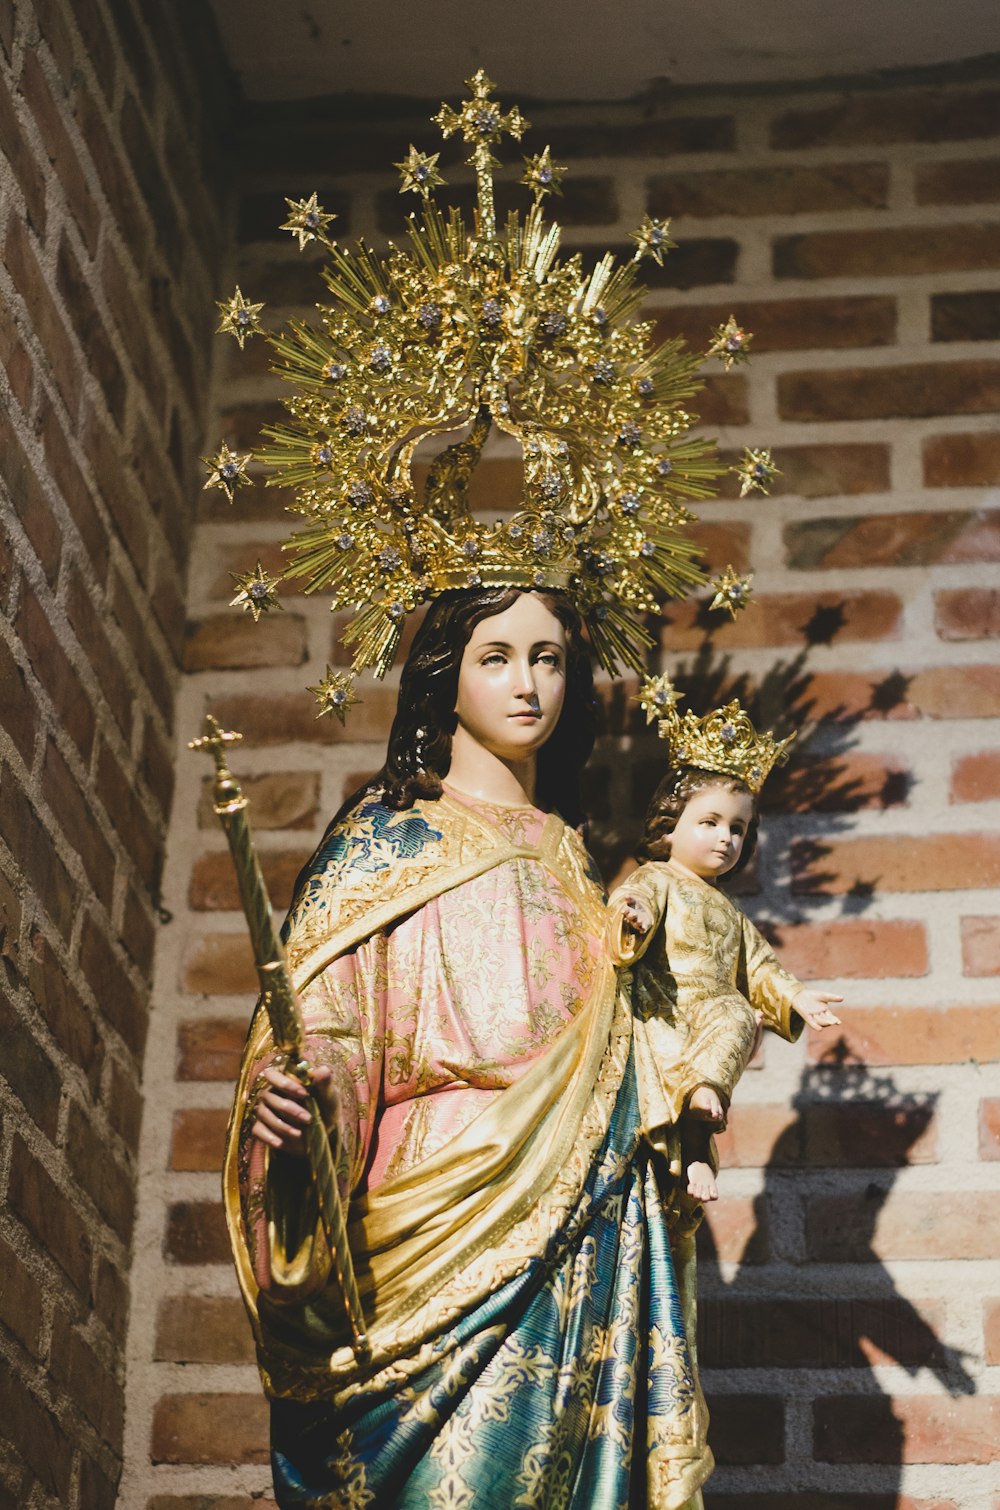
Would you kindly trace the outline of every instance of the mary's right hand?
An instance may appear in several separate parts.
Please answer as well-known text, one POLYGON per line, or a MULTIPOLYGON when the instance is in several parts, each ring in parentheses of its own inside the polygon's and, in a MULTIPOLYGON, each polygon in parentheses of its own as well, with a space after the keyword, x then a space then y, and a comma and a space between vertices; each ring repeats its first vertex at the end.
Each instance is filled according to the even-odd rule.
POLYGON ((304 1130, 310 1119, 308 1100, 312 1093, 318 1101, 325 1125, 330 1127, 336 1118, 337 1100, 332 1084, 332 1070, 327 1066, 317 1067, 312 1073, 313 1090, 306 1089, 298 1080, 272 1065, 262 1070, 262 1078, 268 1083, 257 1099, 251 1135, 269 1147, 297 1157, 305 1156, 304 1130))

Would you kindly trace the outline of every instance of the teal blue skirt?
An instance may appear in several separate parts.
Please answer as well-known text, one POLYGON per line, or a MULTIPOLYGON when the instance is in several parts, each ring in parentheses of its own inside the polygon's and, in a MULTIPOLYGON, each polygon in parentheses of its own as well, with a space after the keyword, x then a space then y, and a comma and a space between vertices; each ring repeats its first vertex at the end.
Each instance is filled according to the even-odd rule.
POLYGON ((276 1399, 271 1406, 274 1494, 282 1510, 330 1507, 414 1510, 513 1510, 521 1505, 546 1510, 657 1510, 684 1503, 712 1466, 704 1444, 705 1414, 685 1331, 682 1303, 651 1152, 639 1136, 634 1070, 630 1059, 604 1144, 595 1157, 577 1204, 545 1253, 435 1339, 433 1363, 415 1376, 381 1374, 345 1405, 276 1399))

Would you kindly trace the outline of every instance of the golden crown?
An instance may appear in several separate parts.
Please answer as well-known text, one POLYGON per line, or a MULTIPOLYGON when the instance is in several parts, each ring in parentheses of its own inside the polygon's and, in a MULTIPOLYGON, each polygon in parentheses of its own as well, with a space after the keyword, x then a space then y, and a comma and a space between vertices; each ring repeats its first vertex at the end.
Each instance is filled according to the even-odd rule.
POLYGON ((786 761, 795 734, 777 742, 770 732, 757 733, 747 713, 736 699, 700 719, 688 709, 681 717, 675 706, 682 696, 673 685, 667 674, 644 680, 638 698, 647 715, 647 723, 656 720, 658 736, 667 742, 670 765, 693 767, 728 775, 742 781, 752 794, 758 794, 773 767, 786 761))
MULTIPOLYGON (((287 228, 303 246, 318 239, 331 253, 324 275, 333 303, 319 306, 320 329, 296 321, 267 337, 294 392, 285 401, 290 421, 266 430, 269 483, 291 485, 308 526, 288 539, 289 576, 308 576, 306 591, 329 590, 333 608, 357 610, 343 638, 354 650, 354 667, 388 670, 408 612, 447 589, 498 585, 565 589, 581 611, 598 658, 606 669, 642 668, 642 651, 654 643, 641 618, 705 583, 686 502, 709 495, 722 470, 710 441, 688 434, 697 417, 684 407, 701 385, 696 374, 704 354, 686 352, 678 339, 654 345, 651 324, 636 319, 645 291, 636 281, 636 262, 669 251, 668 222, 644 219, 630 263, 607 254, 586 274, 579 254, 558 261, 560 229, 543 218, 543 198, 561 191, 562 170, 546 151, 527 159, 522 182, 534 192, 534 206, 497 230, 492 149, 505 133, 518 140, 528 124, 515 107, 505 113, 491 96, 495 87, 481 70, 468 82, 472 95, 457 111, 444 104, 434 119, 446 138, 458 132, 471 147, 478 203, 471 230, 456 207, 445 214, 433 203, 438 157, 411 150, 401 164, 402 190, 420 194, 423 213, 408 217, 407 243, 378 256, 362 242, 347 251, 328 238, 329 216, 315 198, 290 201, 287 228), (492 429, 517 441, 525 464, 523 494, 512 516, 487 525, 474 517, 468 501, 471 475, 492 429), (415 453, 431 437, 457 436, 431 463, 422 491, 412 475, 415 453)), ((238 290, 220 309, 221 327, 242 342, 261 329, 260 309, 238 290)), ((252 458, 222 448, 209 463, 209 483, 233 496, 252 458)), ((257 616, 276 604, 275 580, 260 572, 238 580, 237 601, 257 616)), ((747 452, 737 471, 745 490, 765 490, 775 471, 767 452, 747 452)), ((730 318, 708 350, 729 365, 744 358, 749 337, 730 318)))

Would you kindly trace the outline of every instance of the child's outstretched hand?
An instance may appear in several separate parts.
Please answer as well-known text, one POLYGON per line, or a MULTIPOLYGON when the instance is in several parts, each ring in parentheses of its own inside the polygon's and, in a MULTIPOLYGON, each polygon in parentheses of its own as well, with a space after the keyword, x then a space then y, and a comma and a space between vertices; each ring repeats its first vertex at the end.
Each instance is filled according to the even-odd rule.
POLYGON ((840 1025, 841 1019, 829 1010, 829 1003, 841 1003, 844 998, 840 995, 816 992, 805 988, 795 996, 792 1004, 795 1011, 814 1029, 821 1030, 830 1026, 840 1025))
POLYGON ((625 924, 632 932, 641 937, 647 933, 653 925, 653 919, 649 908, 640 900, 631 896, 626 896, 622 916, 625 924))

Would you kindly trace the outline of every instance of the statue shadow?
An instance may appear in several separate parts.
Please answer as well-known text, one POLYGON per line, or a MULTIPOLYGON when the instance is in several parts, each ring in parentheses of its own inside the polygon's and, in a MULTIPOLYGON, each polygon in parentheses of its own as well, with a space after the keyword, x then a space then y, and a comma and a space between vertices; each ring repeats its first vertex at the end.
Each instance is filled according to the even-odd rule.
MULTIPOLYGON (((951 1397, 977 1390, 963 1354, 945 1344, 937 1333, 939 1303, 928 1300, 919 1310, 899 1289, 877 1250, 878 1220, 900 1167, 932 1156, 937 1095, 900 1093, 891 1075, 849 1060, 843 1038, 818 1063, 805 1069, 786 1124, 769 1152, 762 1190, 753 1202, 752 1228, 733 1268, 724 1262, 707 1221, 699 1232, 699 1356, 712 1416, 710 1440, 721 1470, 750 1469, 753 1489, 706 1491, 707 1510, 898 1510, 905 1448, 905 1427, 878 1376, 878 1365, 895 1364, 912 1376, 925 1369, 951 1397), (791 1490, 768 1488, 769 1473, 788 1482, 787 1405, 795 1397, 809 1400, 811 1449, 790 1475, 800 1487, 811 1463, 815 1483, 791 1490), (851 1464, 852 1492, 836 1487, 851 1464), (761 1385, 759 1371, 769 1371, 772 1379, 761 1385)), ((723 1153, 723 1193, 718 1206, 720 1245, 727 1248, 723 1153)), ((740 1157, 737 1106, 734 1146, 735 1162, 752 1163, 740 1157)))

